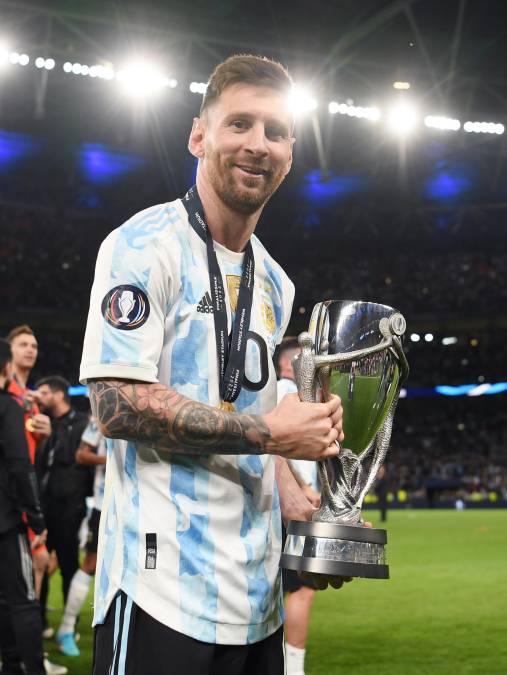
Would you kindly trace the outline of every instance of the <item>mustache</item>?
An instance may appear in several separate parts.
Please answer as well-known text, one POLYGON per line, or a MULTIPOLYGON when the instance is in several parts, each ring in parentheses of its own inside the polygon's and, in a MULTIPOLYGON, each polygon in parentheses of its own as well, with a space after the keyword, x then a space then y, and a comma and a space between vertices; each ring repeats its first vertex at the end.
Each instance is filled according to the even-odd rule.
POLYGON ((272 171, 271 167, 262 160, 256 160, 255 158, 247 157, 249 158, 232 157, 227 160, 226 164, 228 168, 232 168, 235 166, 247 167, 251 169, 261 171, 270 174, 272 171))

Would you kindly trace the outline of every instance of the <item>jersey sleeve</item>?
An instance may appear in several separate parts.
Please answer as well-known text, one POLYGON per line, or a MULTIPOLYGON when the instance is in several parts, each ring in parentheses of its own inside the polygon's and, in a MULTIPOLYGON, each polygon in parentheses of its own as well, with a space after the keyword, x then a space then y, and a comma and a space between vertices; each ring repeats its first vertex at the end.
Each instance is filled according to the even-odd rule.
POLYGON ((174 256, 169 255, 169 248, 165 242, 163 228, 170 225, 170 218, 163 205, 146 210, 138 214, 108 236, 99 250, 90 301, 80 372, 80 381, 85 384, 89 379, 106 378, 130 379, 147 382, 156 382, 158 378, 158 364, 164 340, 164 328, 166 315, 173 299, 172 295, 176 285, 174 256))
POLYGON ((97 449, 101 442, 102 436, 94 419, 92 417, 88 423, 81 437, 81 440, 88 445, 97 449))
POLYGON ((284 274, 283 282, 282 305, 282 319, 280 329, 277 336, 276 344, 279 345, 285 335, 291 318, 293 304, 295 293, 295 289, 294 285, 287 275, 284 274))

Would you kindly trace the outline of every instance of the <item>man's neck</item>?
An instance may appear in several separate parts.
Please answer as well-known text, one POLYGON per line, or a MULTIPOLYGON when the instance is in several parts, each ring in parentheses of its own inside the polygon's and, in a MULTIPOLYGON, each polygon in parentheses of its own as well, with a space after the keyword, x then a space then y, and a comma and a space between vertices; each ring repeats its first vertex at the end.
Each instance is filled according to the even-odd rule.
POLYGON ((62 417, 69 413, 72 407, 68 404, 63 404, 60 406, 56 406, 52 412, 52 417, 57 419, 62 417))
POLYGON ((13 365, 13 372, 16 380, 21 387, 26 388, 28 380, 30 373, 30 369, 26 368, 23 368, 19 366, 13 365))
POLYGON ((242 214, 232 210, 218 197, 212 187, 198 175, 197 180, 198 193, 204 209, 207 225, 213 240, 233 251, 239 252, 243 251, 251 236, 254 231, 260 216, 262 208, 250 215, 242 214))

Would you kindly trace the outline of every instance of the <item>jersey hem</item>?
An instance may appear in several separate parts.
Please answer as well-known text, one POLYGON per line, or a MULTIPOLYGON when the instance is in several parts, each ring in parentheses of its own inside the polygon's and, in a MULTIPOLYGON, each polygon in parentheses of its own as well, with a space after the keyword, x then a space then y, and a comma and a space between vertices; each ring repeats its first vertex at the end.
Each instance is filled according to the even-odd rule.
MULTIPOLYGON (((113 592, 109 592, 110 599, 105 605, 104 611, 100 612, 100 616, 94 616, 92 626, 100 625, 104 623, 108 612, 115 597, 119 591, 123 592, 139 607, 151 617, 171 629, 175 631, 204 643, 224 645, 240 645, 253 644, 267 638, 277 631, 283 623, 283 619, 279 617, 275 620, 270 618, 264 622, 255 624, 232 624, 212 621, 186 613, 182 615, 193 623, 198 622, 207 627, 214 627, 215 631, 220 633, 220 640, 212 642, 202 638, 207 631, 203 630, 202 632, 190 630, 178 622, 170 620, 154 609, 149 602, 140 602, 137 597, 133 597, 120 584, 113 592), (255 637, 248 638, 253 633, 255 637)), ((275 605, 278 600, 274 598, 275 605)))
POLYGON ((128 366, 121 364, 108 364, 86 365, 81 367, 79 380, 81 384, 86 384, 89 379, 96 379, 116 377, 122 379, 126 379, 139 380, 144 382, 153 383, 158 382, 157 373, 153 367, 149 366, 128 366))

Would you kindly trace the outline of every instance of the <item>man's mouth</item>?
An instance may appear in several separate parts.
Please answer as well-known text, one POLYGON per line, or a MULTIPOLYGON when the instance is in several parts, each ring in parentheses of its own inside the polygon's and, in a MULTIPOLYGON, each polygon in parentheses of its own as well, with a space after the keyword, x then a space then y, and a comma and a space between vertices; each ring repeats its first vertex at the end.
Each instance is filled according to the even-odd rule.
POLYGON ((239 164, 234 165, 241 170, 241 171, 250 176, 262 176, 267 174, 266 170, 261 168, 247 165, 239 164))

